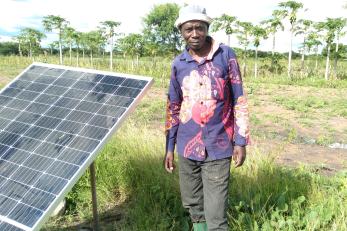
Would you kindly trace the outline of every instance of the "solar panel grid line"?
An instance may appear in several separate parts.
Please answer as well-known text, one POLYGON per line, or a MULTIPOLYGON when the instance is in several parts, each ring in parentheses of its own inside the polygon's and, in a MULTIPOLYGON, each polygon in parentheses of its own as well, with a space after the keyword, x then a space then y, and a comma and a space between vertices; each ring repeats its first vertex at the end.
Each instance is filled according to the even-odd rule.
MULTIPOLYGON (((67 160, 67 156, 62 152, 57 156, 55 156, 55 159, 63 169, 65 165, 80 167, 80 170, 76 170, 73 175, 70 176, 69 183, 60 184, 65 181, 60 182, 58 187, 54 191, 57 196, 50 206, 46 209, 46 213, 50 213, 68 191, 84 172, 89 165, 93 160, 98 152, 107 141, 110 137, 110 134, 114 132, 120 125, 120 122, 125 118, 138 102, 137 98, 142 98, 148 88, 152 83, 152 79, 147 77, 140 78, 137 76, 133 76, 129 75, 127 78, 123 73, 119 75, 123 77, 116 77, 113 79, 116 73, 111 72, 109 77, 104 71, 102 76, 99 71, 87 70, 83 75, 78 78, 79 79, 73 82, 77 83, 81 78, 89 80, 92 79, 88 76, 92 76, 92 77, 93 82, 96 78, 99 84, 95 84, 95 86, 91 87, 83 80, 79 84, 79 88, 89 89, 86 94, 80 101, 81 109, 86 111, 90 111, 89 106, 93 106, 95 110, 104 112, 99 114, 95 113, 86 121, 80 130, 83 133, 79 133, 71 139, 70 144, 77 140, 76 144, 80 146, 76 146, 78 153, 76 157, 74 157, 73 163, 63 161, 67 160), (107 103, 119 106, 112 109, 118 111, 117 108, 124 108, 129 107, 129 110, 117 112, 118 118, 113 119, 109 116, 104 116, 105 113, 103 108, 106 107, 107 103), (94 93, 99 95, 103 101, 99 106, 99 98, 93 102, 93 97, 91 101, 85 98, 91 94, 92 98, 94 93), (92 146, 86 145, 86 142, 78 144, 78 139, 88 141, 93 141, 99 141, 92 146), (100 123, 96 123, 92 118, 104 119, 104 122, 100 123), (98 129, 97 135, 90 135, 93 129, 98 129), (117 88, 113 91, 111 86, 113 84, 107 84, 110 83, 117 84, 117 88), (113 96, 117 91, 121 95, 115 98, 113 96), (136 82, 136 87, 132 87, 130 86, 136 82), (131 97, 126 97, 126 93, 127 95, 129 91, 131 97), (82 151, 86 151, 90 153, 90 155, 86 154, 82 151), (105 101, 103 96, 109 96, 105 101), (110 122, 108 118, 112 119, 113 122, 110 122), (142 91, 137 89, 143 87, 142 91), (74 165, 75 161, 79 164, 74 165), (129 79, 134 77, 138 79, 129 79), (93 76, 94 72, 97 76, 93 76), (110 124, 104 124, 102 123, 112 123, 110 124), (140 79, 142 81, 136 81, 140 79), (119 91, 122 90, 123 92, 119 91)), ((55 132, 57 128, 68 115, 64 115, 64 110, 59 109, 56 105, 54 109, 55 110, 62 112, 62 115, 57 116, 62 120, 54 125, 50 134, 46 136, 43 142, 49 143, 48 138, 55 132)), ((62 97, 66 97, 69 90, 65 90, 65 94, 60 96, 56 100, 54 104, 52 103, 49 108, 48 108, 40 114, 43 115, 47 118, 49 114, 47 113, 62 97)), ((32 229, 40 226, 47 219, 47 215, 39 218, 33 224, 32 229)), ((65 70, 50 69, 46 70, 47 72, 52 71, 60 72, 60 77, 66 72, 70 71, 68 67, 65 67, 65 70)), ((67 180, 55 175, 51 175, 53 177, 48 180, 56 182, 60 179, 63 180, 67 180)), ((30 151, 31 155, 35 155, 39 156, 41 155, 35 152, 41 144, 39 144, 30 151)), ((42 65, 41 69, 44 69, 45 67, 60 68, 55 65, 38 64, 38 65, 42 65)), ((35 82, 42 74, 41 72, 38 77, 32 76, 26 77, 35 82)), ((75 150, 74 146, 66 145, 62 148, 69 150, 75 150)), ((41 178, 50 175, 48 171, 50 168, 49 166, 46 171, 42 174, 41 178)), ((29 91, 24 93, 32 98, 36 94, 29 91)), ((29 206, 25 206, 28 204, 23 204, 23 208, 29 209, 30 211, 35 208, 29 206)), ((41 188, 44 188, 42 184, 38 183, 39 184, 33 183, 33 185, 37 184, 40 188, 34 190, 41 190, 41 188)), ((32 171, 36 170, 29 167, 26 168, 32 170, 25 170, 21 169, 21 171, 32 171)), ((47 79, 40 79, 41 82, 48 83, 47 79)), ((14 93, 9 92, 9 94, 18 94, 25 95, 16 91, 14 93)), ((63 133, 63 135, 68 134, 63 131, 59 131, 58 135, 63 133)), ((42 158, 50 159, 50 156, 42 156, 42 158)), ((28 141, 26 142, 30 144, 31 139, 22 139, 28 141)), ((46 86, 44 92, 47 93, 47 89, 50 88, 46 86)), ((21 201, 22 200, 27 200, 27 197, 22 197, 21 201)), ((33 66, 37 64, 33 64, 26 69, 29 69, 33 66)), ((60 82, 66 85, 66 81, 59 81, 60 82)), ((58 82, 59 77, 58 76, 54 82, 58 82)), ((70 90, 76 84, 69 86, 70 90)), ((41 91, 40 94, 35 98, 39 98, 42 93, 41 91)), ((75 109, 78 107, 76 103, 73 109, 75 109)), ((52 190, 51 188, 47 191, 49 194, 52 190)), ((27 134, 30 129, 28 128, 25 134, 27 134)), ((35 122, 34 126, 37 126, 38 122, 35 122)), ((21 210, 17 208, 17 212, 21 212, 21 210)), ((33 220, 29 220, 25 222, 33 222, 33 220)), ((17 179, 24 180, 20 178, 22 177, 17 177, 17 179)), ((72 73, 75 68, 71 68, 72 73)), ((69 76, 64 76, 67 78, 72 78, 69 76)), ((36 86, 42 87, 42 84, 36 86)), ((19 217, 21 219, 25 219, 27 218, 19 217)), ((69 115, 72 111, 76 110, 70 110, 69 115)), ((29 179, 23 178, 27 181, 29 179)), ((50 187, 53 185, 49 184, 50 187)), ((34 140, 36 138, 31 138, 34 140)), ((20 148, 24 146, 19 146, 20 148)), ((45 192, 43 189, 42 192, 45 192)), ((69 151, 70 153, 74 153, 69 151)), ((51 165, 54 163, 53 161, 51 165)), ((46 208, 45 206, 42 208, 46 208)), ((19 77, 15 78, 18 79, 19 77)), ((51 182, 44 182, 49 183, 51 182)), ((1 97, 0 100, 1 103, 1 97)))
MULTIPOLYGON (((19 228, 20 230, 29 231, 31 231, 29 230, 31 229, 26 226, 20 223, 8 218, 4 216, 0 215, 0 220, 5 221, 3 222, 14 226, 19 228)), ((9 231, 11 231, 10 228, 9 231)))

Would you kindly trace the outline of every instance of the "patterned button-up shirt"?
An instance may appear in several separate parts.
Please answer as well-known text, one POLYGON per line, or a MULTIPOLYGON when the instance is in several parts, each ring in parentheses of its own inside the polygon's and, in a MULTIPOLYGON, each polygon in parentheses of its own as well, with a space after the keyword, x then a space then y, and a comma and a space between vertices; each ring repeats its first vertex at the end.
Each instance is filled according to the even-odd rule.
POLYGON ((234 145, 244 146, 249 143, 249 128, 248 107, 247 102, 243 88, 239 67, 234 51, 229 47, 225 45, 216 43, 211 37, 207 38, 212 42, 212 48, 210 54, 199 63, 189 54, 189 47, 173 61, 168 96, 166 127, 166 151, 174 151, 176 143, 178 154, 190 159, 201 161, 205 160, 207 151, 210 160, 219 159, 231 157, 234 145))

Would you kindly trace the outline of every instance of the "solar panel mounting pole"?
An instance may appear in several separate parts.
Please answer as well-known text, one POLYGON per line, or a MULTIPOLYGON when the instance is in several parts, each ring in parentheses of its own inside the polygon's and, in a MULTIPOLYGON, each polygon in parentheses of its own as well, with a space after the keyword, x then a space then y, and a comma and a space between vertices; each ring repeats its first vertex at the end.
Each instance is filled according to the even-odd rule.
POLYGON ((97 207, 97 200, 96 185, 95 168, 94 162, 92 162, 90 166, 90 175, 91 185, 92 197, 93 215, 93 229, 94 231, 98 231, 99 229, 99 223, 97 207))

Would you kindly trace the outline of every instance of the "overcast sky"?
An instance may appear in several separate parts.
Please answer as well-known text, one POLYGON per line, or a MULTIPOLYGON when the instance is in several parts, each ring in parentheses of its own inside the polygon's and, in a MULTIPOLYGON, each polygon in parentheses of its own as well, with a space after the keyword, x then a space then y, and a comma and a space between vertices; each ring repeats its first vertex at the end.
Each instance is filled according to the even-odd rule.
MULTIPOLYGON (((185 3, 197 2, 207 8, 207 14, 212 17, 217 17, 224 13, 235 16, 242 21, 249 21, 253 23, 257 23, 270 17, 273 10, 276 9, 280 0, 202 0, 198 1, 192 0, 177 0, 173 1, 163 0, 128 0, 124 1, 110 0, 1 0, 0 29, 0 41, 7 40, 13 36, 17 35, 20 28, 25 27, 31 27, 42 30, 42 17, 51 14, 60 16, 69 21, 71 26, 80 31, 84 32, 96 29, 101 21, 112 20, 121 22, 120 31, 126 34, 131 33, 141 33, 142 27, 142 18, 146 16, 155 5, 166 3, 177 3, 180 7, 185 3)), ((298 17, 320 22, 328 17, 347 17, 347 9, 342 8, 347 1, 347 0, 301 0, 307 10, 298 17)), ((289 50, 289 43, 288 32, 286 31, 278 34, 277 50, 282 52, 289 50)), ((271 38, 261 43, 260 50, 271 50, 271 38)), ((227 39, 224 33, 212 34, 219 40, 226 43, 227 39)), ((45 42, 51 41, 56 39, 55 34, 50 34, 45 42)), ((231 39, 231 46, 239 46, 236 39, 231 39)), ((294 40, 294 44, 297 45, 301 42, 300 36, 294 40)), ((347 38, 342 41, 347 45, 347 38)))

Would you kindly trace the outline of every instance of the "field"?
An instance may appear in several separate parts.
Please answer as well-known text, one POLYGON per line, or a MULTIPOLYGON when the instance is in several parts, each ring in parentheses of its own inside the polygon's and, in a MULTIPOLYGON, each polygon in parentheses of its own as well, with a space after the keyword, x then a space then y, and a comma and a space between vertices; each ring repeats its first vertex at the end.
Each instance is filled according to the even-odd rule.
MULTIPOLYGON (((347 80, 325 80, 318 76, 290 79, 283 75, 269 76, 261 75, 256 79, 252 77, 250 69, 249 77, 245 78, 245 87, 248 95, 251 117, 251 130, 252 144, 248 148, 247 160, 242 168, 232 169, 228 216, 231 230, 347 230, 347 149, 331 148, 334 143, 347 144, 347 80)), ((170 70, 170 60, 141 60, 138 66, 129 60, 115 59, 115 71, 151 76, 155 78, 155 83, 135 111, 126 121, 96 159, 97 177, 97 188, 101 226, 102 230, 123 230, 127 231, 146 230, 161 231, 174 230, 180 231, 185 219, 180 199, 177 172, 171 175, 166 173, 162 166, 164 151, 164 127, 166 92, 170 70)), ((89 174, 88 170, 66 197, 67 209, 63 216, 51 218, 42 230, 68 231, 91 227, 92 213, 89 174)), ((0 57, 0 88, 5 86, 33 60, 16 57, 0 57)), ((91 66, 87 59, 79 64, 84 67, 107 70, 107 59, 100 58, 91 66)), ((57 57, 38 57, 37 61, 57 63, 57 57)), ((343 71, 347 69, 347 62, 341 63, 343 71)), ((249 70, 252 64, 250 60, 249 70)))

